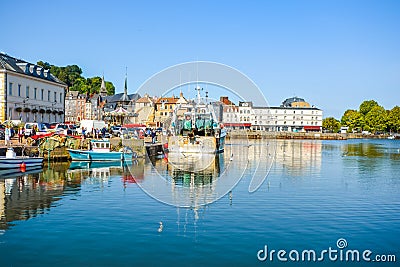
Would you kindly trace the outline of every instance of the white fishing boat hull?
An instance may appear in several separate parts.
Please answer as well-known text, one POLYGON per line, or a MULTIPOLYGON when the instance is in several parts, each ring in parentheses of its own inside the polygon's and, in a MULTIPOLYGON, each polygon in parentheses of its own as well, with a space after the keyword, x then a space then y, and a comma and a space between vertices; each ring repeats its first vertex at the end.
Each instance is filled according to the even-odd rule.
POLYGON ((225 139, 226 135, 217 138, 213 136, 197 136, 193 138, 186 136, 173 136, 169 137, 168 142, 168 152, 171 153, 180 153, 178 154, 184 153, 211 154, 220 153, 224 151, 225 139))

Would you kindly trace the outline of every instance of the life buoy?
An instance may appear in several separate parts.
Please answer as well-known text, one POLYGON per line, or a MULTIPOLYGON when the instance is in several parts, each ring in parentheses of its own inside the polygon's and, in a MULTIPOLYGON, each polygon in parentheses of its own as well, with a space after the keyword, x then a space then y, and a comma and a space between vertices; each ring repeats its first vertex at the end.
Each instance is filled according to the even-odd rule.
POLYGON ((20 170, 21 172, 25 172, 26 170, 26 163, 24 162, 23 161, 20 165, 20 170))

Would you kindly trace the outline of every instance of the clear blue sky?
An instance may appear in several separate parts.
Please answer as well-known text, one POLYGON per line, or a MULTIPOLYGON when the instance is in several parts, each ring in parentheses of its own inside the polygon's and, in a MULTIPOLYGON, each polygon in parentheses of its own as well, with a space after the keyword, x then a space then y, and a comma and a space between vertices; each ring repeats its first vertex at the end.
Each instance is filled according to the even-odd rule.
POLYGON ((2 23, 0 51, 33 62, 41 60, 60 66, 77 63, 83 70, 84 77, 101 76, 104 71, 106 80, 112 81, 118 92, 122 92, 126 65, 128 69, 129 93, 133 93, 151 75, 169 66, 184 62, 199 60, 218 62, 232 66, 249 76, 263 91, 270 105, 279 105, 283 99, 296 95, 324 110, 324 116, 340 117, 347 108, 357 108, 364 99, 375 99, 387 109, 400 104, 400 1, 371 1, 365 0, 355 1, 202 1, 74 1, 5 1, 2 5, 1 18, 2 23))

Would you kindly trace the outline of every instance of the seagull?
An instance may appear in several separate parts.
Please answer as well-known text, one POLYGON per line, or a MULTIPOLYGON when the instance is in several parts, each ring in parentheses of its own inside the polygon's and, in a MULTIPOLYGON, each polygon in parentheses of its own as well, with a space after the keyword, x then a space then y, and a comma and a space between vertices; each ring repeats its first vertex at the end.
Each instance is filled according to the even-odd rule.
POLYGON ((161 222, 159 222, 160 226, 159 224, 158 232, 161 233, 163 230, 163 223, 161 222))

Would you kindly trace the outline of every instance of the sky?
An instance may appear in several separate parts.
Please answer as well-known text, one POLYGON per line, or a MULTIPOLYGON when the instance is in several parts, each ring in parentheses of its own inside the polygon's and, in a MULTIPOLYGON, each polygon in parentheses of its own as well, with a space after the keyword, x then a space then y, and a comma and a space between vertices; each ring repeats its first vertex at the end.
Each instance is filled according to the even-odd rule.
POLYGON ((0 51, 33 63, 41 60, 57 66, 63 66, 75 64, 81 67, 85 77, 101 76, 104 72, 105 79, 114 83, 117 93, 123 91, 126 68, 128 80, 128 93, 134 93, 148 78, 166 68, 180 63, 196 61, 212 61, 231 66, 249 77, 261 89, 270 106, 279 106, 285 98, 297 96, 322 109, 325 117, 333 116, 340 119, 346 109, 357 109, 362 101, 373 99, 388 109, 400 104, 400 1, 338 0, 268 1, 203 1, 122 1, 118 0, 110 1, 23 1, 5 1, 1 6, 2 28, 0 38, 0 51))

